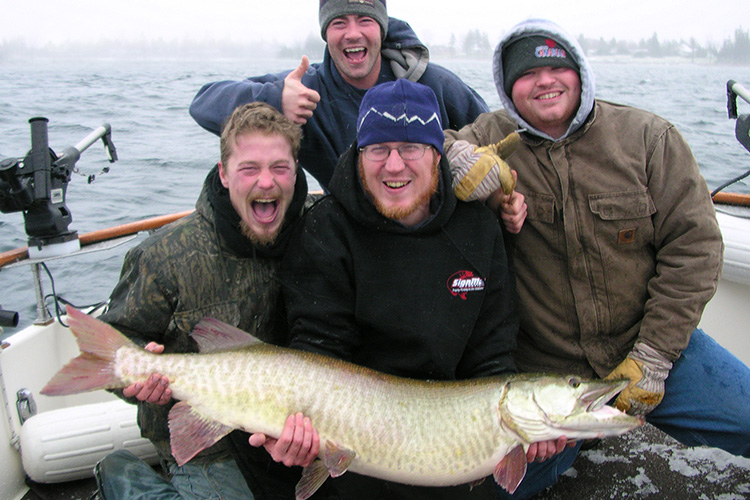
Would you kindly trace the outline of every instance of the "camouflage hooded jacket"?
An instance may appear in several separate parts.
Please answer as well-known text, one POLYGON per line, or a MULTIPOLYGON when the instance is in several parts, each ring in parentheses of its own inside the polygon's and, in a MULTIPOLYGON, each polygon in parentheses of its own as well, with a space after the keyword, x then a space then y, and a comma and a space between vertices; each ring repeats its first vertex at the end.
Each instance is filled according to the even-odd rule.
MULTIPOLYGON (((109 308, 101 318, 141 345, 153 341, 165 346, 165 353, 197 352, 197 346, 188 335, 203 317, 213 317, 244 330, 265 341, 276 343, 286 343, 285 315, 280 310, 280 286, 275 277, 280 261, 279 256, 264 256, 247 242, 247 255, 239 255, 229 244, 217 225, 217 213, 209 200, 211 183, 216 184, 218 171, 215 167, 209 174, 196 206, 195 212, 157 232, 129 251, 125 258, 119 281, 111 294, 109 308)), ((162 406, 139 402, 132 398, 129 402, 138 404, 138 422, 142 435, 153 442, 163 459, 171 460, 167 415, 174 402, 162 406)), ((303 175, 298 175, 298 190, 288 212, 296 220, 308 189, 303 175)), ((204 461, 224 450, 223 441, 199 454, 204 461)))

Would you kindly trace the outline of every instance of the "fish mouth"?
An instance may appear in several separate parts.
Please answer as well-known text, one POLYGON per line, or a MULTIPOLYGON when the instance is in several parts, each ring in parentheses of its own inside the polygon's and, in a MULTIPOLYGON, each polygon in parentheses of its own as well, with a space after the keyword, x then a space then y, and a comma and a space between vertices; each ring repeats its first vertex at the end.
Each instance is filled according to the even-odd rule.
MULTIPOLYGON (((604 437, 608 435, 615 435, 642 425, 645 420, 641 417, 628 415, 608 404, 624 389, 629 385, 629 379, 616 379, 612 380, 599 380, 583 382, 585 391, 579 397, 577 405, 578 411, 574 411, 566 418, 558 422, 557 428, 570 438, 581 438, 604 437)), ((575 384, 575 378, 571 378, 571 385, 575 384)))
POLYGON ((275 198, 258 198, 250 202, 250 204, 253 215, 258 222, 265 224, 271 223, 275 221, 279 210, 279 200, 275 198))
MULTIPOLYGON (((608 402, 629 385, 629 379, 616 379, 614 380, 600 380, 587 383, 587 391, 581 395, 579 402, 584 407, 586 412, 595 412, 600 410, 606 406, 608 402)), ((569 383, 575 383, 574 379, 569 383)))

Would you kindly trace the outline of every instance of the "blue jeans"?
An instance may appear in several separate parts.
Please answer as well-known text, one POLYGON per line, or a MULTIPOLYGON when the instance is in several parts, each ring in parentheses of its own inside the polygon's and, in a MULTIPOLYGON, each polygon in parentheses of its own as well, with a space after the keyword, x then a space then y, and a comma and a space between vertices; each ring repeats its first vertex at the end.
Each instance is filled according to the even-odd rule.
MULTIPOLYGON (((665 397, 658 407, 646 416, 645 420, 688 447, 704 445, 719 448, 733 454, 750 458, 750 369, 700 329, 695 329, 688 346, 674 364, 665 383, 665 397)), ((529 464, 526 475, 514 494, 510 495, 498 486, 498 499, 524 500, 556 483, 558 476, 570 467, 579 451, 577 447, 566 450, 546 462, 529 464)))
POLYGON ((665 384, 665 396, 660 405, 645 418, 648 422, 687 446, 708 446, 722 449, 732 454, 750 458, 750 368, 698 328, 693 334, 688 347, 673 365, 665 384))
POLYGON ((194 464, 188 463, 179 468, 176 464, 170 466, 171 482, 163 477, 147 464, 127 450, 117 450, 100 461, 94 469, 100 496, 105 500, 253 500, 254 498, 236 464, 233 460, 209 463, 194 464))

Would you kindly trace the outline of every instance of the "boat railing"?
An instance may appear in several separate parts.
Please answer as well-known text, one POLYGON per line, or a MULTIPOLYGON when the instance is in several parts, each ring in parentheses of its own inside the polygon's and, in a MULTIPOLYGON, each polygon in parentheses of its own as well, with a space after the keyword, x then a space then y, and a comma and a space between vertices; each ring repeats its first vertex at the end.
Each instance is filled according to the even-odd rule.
MULTIPOLYGON (((116 149, 111 137, 111 127, 106 123, 94 130, 73 146, 66 147, 59 157, 49 146, 47 118, 35 117, 29 120, 31 131, 31 148, 24 157, 0 158, 0 212, 7 213, 22 212, 28 241, 28 246, 0 253, 0 269, 19 264, 31 265, 37 304, 37 318, 34 323, 38 325, 50 324, 52 318, 46 307, 41 278, 41 269, 45 261, 114 247, 134 238, 137 233, 152 230, 185 216, 189 211, 156 217, 89 233, 79 236, 77 232, 68 228, 73 217, 65 203, 67 187, 73 172, 82 175, 76 166, 81 154, 93 144, 101 140, 110 163, 117 161, 116 149)), ((3 310, 0 306, 0 328, 18 326, 18 316, 16 312, 3 310)), ((92 183, 96 175, 87 175, 87 182, 92 183)), ((104 167, 102 173, 108 172, 110 167, 104 167)))
MULTIPOLYGON (((743 147, 750 152, 750 114, 738 114, 737 98, 740 98, 750 105, 750 92, 743 86, 734 80, 727 81, 727 104, 728 118, 736 120, 735 129, 735 135, 737 139, 743 147)), ((723 189, 750 176, 750 169, 744 173, 726 182, 715 189, 710 195, 716 200, 715 196, 723 189)))
MULTIPOLYGON (((189 210, 165 215, 157 216, 112 227, 81 234, 78 238, 81 249, 64 255, 48 257, 34 258, 29 257, 28 247, 23 247, 0 253, 0 269, 13 267, 19 265, 31 265, 37 304, 37 317, 33 324, 42 325, 47 324, 53 320, 47 309, 44 297, 41 269, 42 264, 46 261, 60 259, 91 252, 109 249, 125 243, 141 232, 153 231, 190 214, 194 210, 189 210)), ((0 326, 16 327, 18 321, 18 314, 13 311, 7 311, 0 309, 0 326), (14 324, 2 325, 2 318, 14 319, 14 324)))

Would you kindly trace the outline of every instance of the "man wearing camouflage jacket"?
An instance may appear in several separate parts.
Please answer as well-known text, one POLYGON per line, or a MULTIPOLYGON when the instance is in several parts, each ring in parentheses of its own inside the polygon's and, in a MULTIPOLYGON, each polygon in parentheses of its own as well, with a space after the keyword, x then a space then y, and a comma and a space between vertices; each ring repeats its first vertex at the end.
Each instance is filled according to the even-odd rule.
MULTIPOLYGON (((153 235, 127 253, 119 282, 112 293, 108 310, 101 318, 153 352, 184 353, 198 351, 189 335, 195 325, 206 316, 228 323, 270 343, 286 343, 285 316, 278 311, 280 285, 274 278, 290 232, 301 214, 307 195, 305 174, 297 175, 297 161, 301 129, 267 104, 253 103, 238 108, 225 128, 221 140, 221 162, 209 172, 193 213, 153 235)), ((230 453, 231 444, 228 437, 202 452, 182 467, 178 467, 170 452, 167 415, 173 405, 167 379, 155 373, 146 383, 133 385, 118 392, 122 397, 138 405, 138 422, 142 435, 152 441, 172 482, 151 475, 134 456, 108 456, 97 467, 101 495, 106 499, 139 497, 179 499, 188 498, 254 499, 230 453)))

